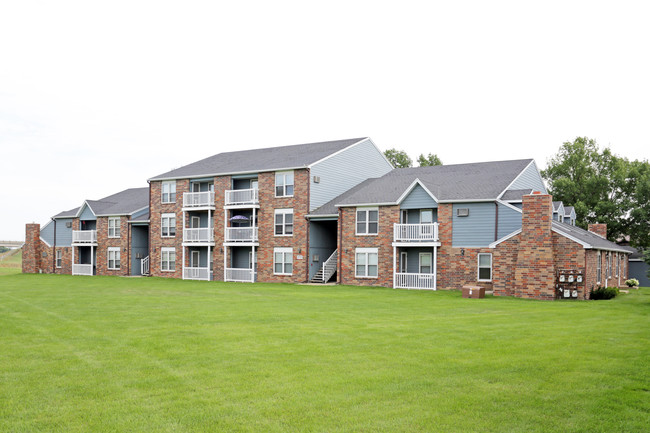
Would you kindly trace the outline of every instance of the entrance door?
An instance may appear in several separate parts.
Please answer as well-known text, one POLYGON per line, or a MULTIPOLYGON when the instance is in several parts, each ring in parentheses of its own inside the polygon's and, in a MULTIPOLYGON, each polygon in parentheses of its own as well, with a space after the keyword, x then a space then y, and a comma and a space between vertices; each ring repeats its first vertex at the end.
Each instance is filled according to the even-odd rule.
POLYGON ((190 267, 195 268, 201 267, 200 266, 200 255, 199 251, 194 250, 191 252, 190 263, 190 267))
POLYGON ((407 260, 408 254, 405 252, 401 252, 400 255, 400 273, 407 273, 407 260))
POLYGON ((191 223, 191 228, 200 228, 200 217, 196 216, 193 216, 192 215, 190 225, 191 223))

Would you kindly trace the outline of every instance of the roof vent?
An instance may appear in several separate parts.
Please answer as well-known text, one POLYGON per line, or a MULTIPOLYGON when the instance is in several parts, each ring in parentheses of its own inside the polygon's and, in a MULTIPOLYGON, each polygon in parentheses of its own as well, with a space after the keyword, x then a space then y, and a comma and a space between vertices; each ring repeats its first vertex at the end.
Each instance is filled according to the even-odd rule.
POLYGON ((457 211, 457 216, 460 217, 465 217, 469 216, 469 208, 458 208, 457 211))

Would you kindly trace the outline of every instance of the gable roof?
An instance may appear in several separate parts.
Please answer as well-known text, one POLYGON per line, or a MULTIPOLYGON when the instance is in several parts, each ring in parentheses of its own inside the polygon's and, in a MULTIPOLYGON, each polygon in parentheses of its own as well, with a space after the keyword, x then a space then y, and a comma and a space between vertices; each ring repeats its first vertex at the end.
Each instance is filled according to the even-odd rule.
POLYGON ((621 246, 602 237, 579 227, 552 220, 552 230, 557 233, 577 242, 582 244, 586 249, 596 249, 628 253, 632 252, 628 248, 621 246))
POLYGON ((78 214, 76 213, 80 210, 80 206, 75 208, 67 211, 63 211, 53 217, 54 219, 65 218, 73 218, 78 214))
POLYGON ((319 207, 319 208, 313 210, 307 217, 317 217, 337 215, 338 217, 338 209, 336 205, 341 201, 346 199, 349 196, 366 187, 370 183, 377 179, 375 178, 371 178, 364 181, 319 207))
POLYGON ((368 137, 358 138, 277 147, 238 151, 220 153, 153 177, 149 181, 201 177, 230 174, 285 170, 304 168, 355 144, 368 139, 368 137))
POLYGON ((560 208, 563 208, 563 202, 561 201, 554 201, 552 202, 553 206, 553 212, 558 212, 560 208))
POLYGON ((54 219, 67 218, 74 218, 80 215, 85 207, 89 207, 96 216, 105 216, 130 215, 149 206, 149 187, 135 188, 127 189, 103 198, 99 200, 85 200, 82 206, 66 211, 61 212, 53 217, 54 219))
POLYGON ((357 188, 354 192, 337 197, 336 206, 348 206, 372 204, 397 204, 399 200, 417 178, 423 186, 441 202, 468 201, 487 201, 496 200, 504 191, 532 161, 532 158, 523 160, 515 160, 423 167, 395 169, 382 177, 363 183, 363 188, 357 188))
POLYGON ((523 201, 523 196, 531 194, 533 191, 533 189, 517 189, 515 190, 507 190, 500 199, 503 201, 509 202, 507 201, 519 202, 523 201))
POLYGON ((574 207, 572 206, 565 206, 564 209, 564 216, 566 217, 570 217, 572 213, 575 213, 574 207))

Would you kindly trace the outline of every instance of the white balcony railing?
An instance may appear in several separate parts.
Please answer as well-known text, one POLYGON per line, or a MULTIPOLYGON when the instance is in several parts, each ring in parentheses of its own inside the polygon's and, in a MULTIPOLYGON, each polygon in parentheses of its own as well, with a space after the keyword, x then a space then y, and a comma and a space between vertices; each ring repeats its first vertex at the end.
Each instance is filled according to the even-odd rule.
POLYGON ((239 228, 227 227, 225 233, 225 242, 258 242, 258 227, 241 227, 239 228))
POLYGON ((72 233, 72 243, 77 244, 88 244, 97 243, 97 234, 96 230, 74 230, 72 233))
POLYGON ((428 224, 394 224, 394 242, 431 242, 439 240, 438 233, 438 223, 432 223, 428 224))
POLYGON ((213 228, 185 228, 183 232, 183 242, 193 242, 197 243, 208 242, 214 242, 214 232, 213 228))
POLYGON ((258 189, 244 189, 240 190, 225 190, 225 206, 236 205, 255 205, 259 204, 259 194, 258 189))
POLYGON ((255 282, 257 273, 252 269, 244 268, 226 268, 225 281, 238 282, 255 282))
POLYGON ((214 193, 209 191, 204 192, 187 192, 183 194, 183 207, 213 207, 215 204, 214 197, 214 193))
POLYGON ((93 274, 93 265, 89 264, 72 264, 72 275, 81 275, 92 276, 93 274))
POLYGON ((408 273, 394 273, 394 288, 415 289, 432 290, 436 290, 435 276, 432 274, 408 273))
POLYGON ((210 269, 206 267, 183 267, 183 279, 198 280, 203 280, 210 281, 210 269))

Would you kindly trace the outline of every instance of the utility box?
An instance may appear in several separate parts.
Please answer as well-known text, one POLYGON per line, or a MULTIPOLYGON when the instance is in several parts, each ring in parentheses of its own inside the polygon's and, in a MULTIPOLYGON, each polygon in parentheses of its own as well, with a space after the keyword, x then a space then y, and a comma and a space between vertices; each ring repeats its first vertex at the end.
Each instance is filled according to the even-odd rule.
POLYGON ((467 285, 468 286, 463 286, 462 291, 462 297, 465 298, 471 298, 475 299, 484 298, 485 296, 485 291, 484 287, 467 285))

